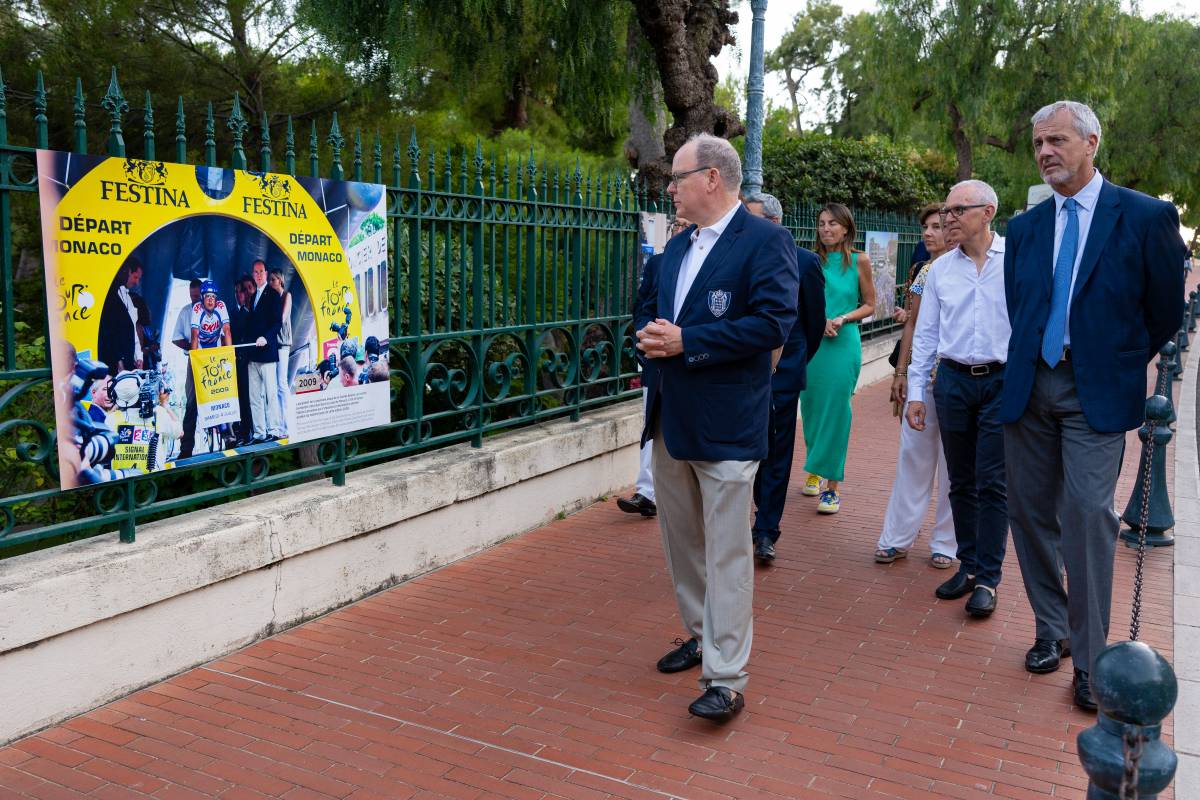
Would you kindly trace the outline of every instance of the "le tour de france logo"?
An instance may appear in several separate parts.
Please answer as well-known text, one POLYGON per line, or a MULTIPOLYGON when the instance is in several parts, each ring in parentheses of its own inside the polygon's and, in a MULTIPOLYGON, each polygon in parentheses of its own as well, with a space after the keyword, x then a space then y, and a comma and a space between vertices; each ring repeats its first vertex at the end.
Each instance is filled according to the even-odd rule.
POLYGON ((58 310, 64 321, 74 320, 79 321, 90 319, 95 302, 93 295, 88 290, 88 285, 76 282, 69 282, 59 279, 58 310))
POLYGON ((150 161, 127 158, 121 167, 126 180, 100 180, 101 199, 125 203, 154 205, 178 208, 191 208, 185 189, 167 185, 168 177, 165 163, 160 161, 150 161))
POLYGON ((289 177, 275 174, 259 173, 250 173, 258 188, 260 197, 243 197, 243 213, 290 218, 307 219, 307 211, 303 204, 291 200, 293 182, 289 177))
POLYGON ((217 390, 222 384, 227 383, 233 372, 233 367, 225 357, 211 361, 203 366, 202 384, 211 391, 217 390))

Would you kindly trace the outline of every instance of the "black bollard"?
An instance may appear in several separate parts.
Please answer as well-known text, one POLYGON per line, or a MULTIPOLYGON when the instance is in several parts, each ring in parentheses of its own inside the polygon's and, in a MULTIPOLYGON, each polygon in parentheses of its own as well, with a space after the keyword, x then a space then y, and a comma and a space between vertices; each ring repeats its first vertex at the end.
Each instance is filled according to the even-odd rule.
POLYGON ((1173 405, 1173 387, 1172 382, 1175 367, 1174 358, 1177 352, 1177 346, 1173 341, 1167 341, 1160 350, 1160 357, 1157 363, 1157 376, 1155 393, 1166 397, 1173 405))
POLYGON ((1196 329, 1196 318, 1198 311, 1198 302, 1200 302, 1200 292, 1193 290, 1189 294, 1189 301, 1186 312, 1188 322, 1187 326, 1188 332, 1194 332, 1196 329))
POLYGON ((1175 421, 1175 413, 1170 401, 1162 395, 1154 395, 1146 400, 1146 421, 1138 432, 1142 447, 1136 483, 1121 519, 1130 526, 1120 532, 1120 538, 1129 546, 1137 546, 1141 524, 1147 467, 1148 446, 1152 437, 1154 446, 1149 470, 1150 492, 1145 541, 1146 547, 1165 547, 1174 545, 1173 536, 1168 532, 1174 527, 1174 519, 1166 484, 1166 446, 1172 439, 1171 423, 1175 421))
POLYGON ((1177 342, 1181 351, 1185 351, 1189 349, 1189 341, 1188 330, 1185 318, 1181 324, 1181 326, 1177 334, 1177 342))
POLYGON ((1170 664, 1152 648, 1142 642, 1122 641, 1106 647, 1096 658, 1091 674, 1091 689, 1099 708, 1096 725, 1081 732, 1076 739, 1080 760, 1089 778, 1087 800, 1115 800, 1134 795, 1141 800, 1153 800, 1172 782, 1177 766, 1177 755, 1160 738, 1161 722, 1171 711, 1177 699, 1178 683, 1170 664), (1123 785, 1136 791, 1135 795, 1122 794, 1123 785))

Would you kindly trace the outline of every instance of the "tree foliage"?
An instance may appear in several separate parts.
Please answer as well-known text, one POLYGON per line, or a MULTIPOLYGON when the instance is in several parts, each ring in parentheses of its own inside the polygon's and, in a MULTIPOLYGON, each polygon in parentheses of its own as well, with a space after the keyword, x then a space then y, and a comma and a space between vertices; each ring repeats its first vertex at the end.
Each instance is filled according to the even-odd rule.
POLYGON ((802 94, 805 81, 809 75, 819 69, 827 69, 833 65, 835 48, 842 35, 842 8, 830 0, 808 0, 806 8, 794 17, 792 27, 783 37, 779 45, 766 56, 764 69, 783 73, 791 104, 796 133, 803 132, 802 106, 807 104, 802 94))
POLYGON ((937 156, 928 161, 917 151, 896 146, 879 139, 857 140, 814 134, 799 136, 789 134, 764 140, 764 188, 789 204, 839 202, 853 207, 908 212, 945 194, 950 176, 938 166, 937 156))

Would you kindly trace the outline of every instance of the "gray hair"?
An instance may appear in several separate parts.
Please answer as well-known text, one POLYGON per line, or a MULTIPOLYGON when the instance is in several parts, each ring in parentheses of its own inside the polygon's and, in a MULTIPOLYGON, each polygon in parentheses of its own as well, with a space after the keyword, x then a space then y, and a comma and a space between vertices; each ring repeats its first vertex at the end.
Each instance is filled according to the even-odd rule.
POLYGON ((758 192, 746 197, 745 203, 761 203, 763 207, 763 212, 766 217, 781 221, 783 216, 783 211, 782 206, 779 200, 771 194, 763 192, 758 192))
POLYGON ((999 207, 997 194, 991 186, 985 182, 979 180, 971 179, 957 183, 950 189, 951 193, 961 188, 966 188, 971 190, 972 197, 975 201, 992 205, 998 214, 999 207))
POLYGON ((735 192, 739 190, 742 182, 742 174, 740 158, 736 150, 728 140, 705 133, 700 133, 691 137, 688 141, 696 145, 697 166, 717 168, 720 174, 725 190, 735 192))
POLYGON ((1077 133, 1084 138, 1094 134, 1097 138, 1097 147, 1101 136, 1101 125, 1094 111, 1087 105, 1079 102, 1067 100, 1060 100, 1042 107, 1031 118, 1031 123, 1035 126, 1044 122, 1059 111, 1067 111, 1072 119, 1072 124, 1077 133))

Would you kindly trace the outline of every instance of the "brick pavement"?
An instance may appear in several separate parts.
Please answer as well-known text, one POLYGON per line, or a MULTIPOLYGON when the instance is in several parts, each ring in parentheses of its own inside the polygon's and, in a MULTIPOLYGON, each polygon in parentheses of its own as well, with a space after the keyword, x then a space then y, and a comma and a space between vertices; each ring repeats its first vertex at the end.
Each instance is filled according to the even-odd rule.
MULTIPOLYGON (((745 713, 723 729, 687 716, 686 704, 697 695, 695 673, 661 676, 652 665, 681 632, 654 522, 622 515, 611 500, 267 640, 0 749, 0 798, 355 798, 899 798, 1084 798, 1086 783, 1075 752, 1075 735, 1093 720, 1070 704, 1070 665, 1048 676, 1030 676, 1021 665, 1034 628, 1011 546, 997 614, 983 622, 966 619, 961 601, 937 601, 931 591, 948 573, 929 568, 924 534, 908 559, 882 567, 871 559, 893 475, 898 430, 882 383, 859 392, 841 515, 820 518, 794 482, 775 566, 757 571, 755 644, 745 713)), ((1149 557, 1142 637, 1170 659, 1172 581, 1170 552, 1149 557)), ((1133 553, 1118 548, 1113 640, 1127 632, 1133 553)), ((1118 496, 1123 509, 1138 451, 1133 434, 1118 496)))

